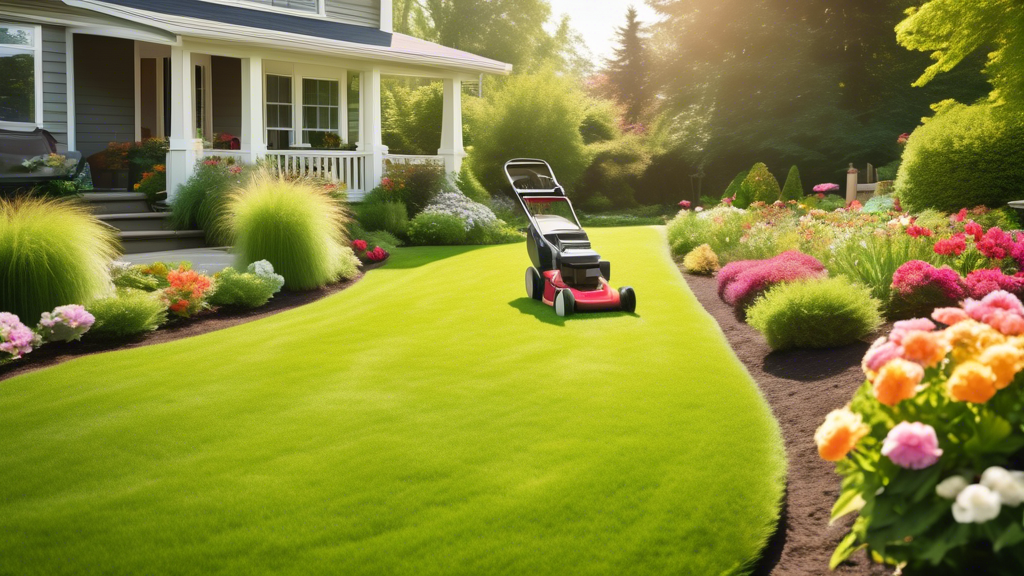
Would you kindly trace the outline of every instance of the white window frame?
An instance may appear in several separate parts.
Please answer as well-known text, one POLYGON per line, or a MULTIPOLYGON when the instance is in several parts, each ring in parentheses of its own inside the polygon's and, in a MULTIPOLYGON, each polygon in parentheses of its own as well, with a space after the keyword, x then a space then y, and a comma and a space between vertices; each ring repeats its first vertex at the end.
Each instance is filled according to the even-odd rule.
POLYGON ((326 17, 326 0, 317 0, 317 8, 316 12, 302 10, 291 8, 287 8, 261 4, 250 0, 202 0, 202 1, 256 10, 308 17, 326 17))
POLYGON ((293 75, 270 72, 265 72, 263 84, 264 95, 268 94, 268 77, 290 78, 292 103, 272 102, 265 96, 263 108, 264 142, 269 142, 269 131, 285 131, 290 133, 289 140, 289 147, 294 147, 296 144, 296 108, 301 109, 301 106, 297 106, 295 102, 296 97, 295 76, 293 75), (291 116, 293 125, 291 129, 287 129, 276 127, 270 127, 268 122, 267 109, 269 105, 274 105, 279 106, 288 105, 292 106, 292 111, 291 116))
MULTIPOLYGON (((310 144, 307 137, 307 132, 331 132, 330 128, 326 130, 320 129, 307 129, 305 126, 305 109, 307 105, 304 102, 305 93, 304 88, 304 81, 308 80, 328 82, 332 82, 338 85, 338 128, 334 131, 345 143, 348 139, 342 136, 342 105, 345 100, 340 91, 347 86, 337 78, 306 76, 299 78, 303 85, 298 91, 301 100, 304 100, 298 104, 298 116, 300 120, 300 140, 302 144, 306 145, 310 144)), ((330 108, 333 106, 311 105, 311 107, 320 108, 330 108)))
MULTIPOLYGON (((25 23, 3 20, 0 24, 28 28, 33 28, 34 45, 30 48, 34 51, 34 78, 35 90, 33 107, 35 117, 34 122, 20 122, 0 121, 0 128, 19 131, 31 131, 37 128, 43 128, 44 118, 43 61, 42 38, 42 26, 38 24, 25 23)), ((24 50, 30 47, 20 45, 4 45, 24 50)))

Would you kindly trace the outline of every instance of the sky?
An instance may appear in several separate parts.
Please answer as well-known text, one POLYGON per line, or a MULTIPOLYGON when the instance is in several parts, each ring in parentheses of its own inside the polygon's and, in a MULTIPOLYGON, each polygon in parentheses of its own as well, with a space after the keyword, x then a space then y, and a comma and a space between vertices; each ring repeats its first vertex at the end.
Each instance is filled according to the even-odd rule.
POLYGON ((549 0, 554 15, 569 14, 573 25, 583 36, 598 66, 604 64, 604 59, 611 56, 614 48, 615 30, 624 24, 627 9, 631 4, 638 10, 640 20, 645 23, 650 23, 654 18, 654 12, 641 0, 549 0))

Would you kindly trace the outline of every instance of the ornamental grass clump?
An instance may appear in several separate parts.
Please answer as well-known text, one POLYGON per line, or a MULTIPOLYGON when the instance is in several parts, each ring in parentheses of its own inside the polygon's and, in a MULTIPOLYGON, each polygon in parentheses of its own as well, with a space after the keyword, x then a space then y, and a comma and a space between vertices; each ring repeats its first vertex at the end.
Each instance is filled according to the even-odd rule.
POLYGON ((830 414, 814 436, 821 457, 836 464, 836 472, 843 476, 842 490, 831 515, 834 520, 856 511, 859 516, 831 559, 833 569, 862 547, 875 557, 914 573, 970 573, 975 566, 999 567, 992 573, 1017 574, 1024 572, 1024 532, 1021 528, 1021 505, 1024 501, 1024 475, 1020 457, 1024 444, 1024 346, 1024 306, 1016 296, 999 290, 980 300, 967 299, 963 306, 937 309, 928 317, 897 322, 889 336, 879 339, 864 356, 863 369, 867 379, 849 405, 830 414))
POLYGON ((712 275, 720 269, 719 259, 709 245, 704 244, 694 249, 684 257, 683 264, 686 270, 694 274, 705 275, 712 275))
POLYGON ((154 331, 167 322, 168 317, 166 304, 158 294, 131 288, 118 288, 114 295, 96 300, 88 305, 88 310, 95 318, 95 322, 90 332, 89 338, 116 339, 125 339, 154 331))
POLYGON ((881 324, 880 303, 872 297, 869 288, 853 284, 845 278, 838 277, 785 283, 773 286, 747 310, 747 322, 762 333, 773 350, 782 350, 794 348, 831 348, 853 343, 875 331, 881 324))
POLYGON ((347 249, 348 241, 345 235, 346 213, 342 206, 319 187, 302 181, 285 181, 264 171, 254 175, 246 187, 231 194, 227 206, 228 221, 235 240, 235 250, 240 267, 261 260, 270 261, 275 271, 285 277, 285 287, 292 290, 304 290, 318 288, 337 281, 348 269, 353 254, 347 249))
POLYGON ((722 268, 718 275, 718 294, 725 302, 738 309, 744 309, 765 291, 776 284, 824 277, 828 274, 823 265, 814 257, 795 251, 789 251, 773 258, 762 260, 737 261, 729 264, 722 268))
POLYGON ((42 313, 70 303, 87 302, 110 291, 109 266, 118 252, 116 231, 98 220, 84 206, 66 201, 38 199, 18 199, 10 201, 0 201, 0 309, 16 315, 33 326, 42 313))

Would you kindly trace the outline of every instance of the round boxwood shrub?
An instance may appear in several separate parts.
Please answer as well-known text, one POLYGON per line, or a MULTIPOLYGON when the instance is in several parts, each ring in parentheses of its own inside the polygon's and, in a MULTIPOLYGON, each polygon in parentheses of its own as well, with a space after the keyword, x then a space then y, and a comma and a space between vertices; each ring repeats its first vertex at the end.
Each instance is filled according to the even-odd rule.
POLYGON ((1024 113, 986 104, 968 106, 948 101, 936 106, 937 114, 912 133, 906 147, 895 185, 896 191, 904 208, 914 212, 930 207, 947 212, 955 212, 962 208, 975 206, 1004 207, 1010 201, 1024 199, 1024 164, 1021 160, 1021 143, 1024 139, 1024 113))
POLYGON ((773 351, 795 348, 828 348, 846 345, 870 334, 881 325, 880 303, 872 297, 868 288, 853 284, 843 277, 801 281, 776 285, 770 289, 747 310, 747 322, 762 333, 773 351))
POLYGON ((43 313, 66 304, 83 304, 109 291, 111 287, 109 267, 118 251, 116 231, 95 218, 86 207, 66 200, 17 199, 10 201, 0 200, 0 311, 14 313, 26 324, 33 327, 43 313))
POLYGON ((418 245, 455 245, 464 244, 467 239, 467 232, 464 221, 460 218, 452 215, 430 212, 418 214, 410 223, 408 233, 411 243, 418 245))
POLYGON ((235 242, 235 252, 240 268, 261 260, 269 261, 276 272, 285 277, 285 288, 296 290, 319 288, 338 280, 350 263, 348 241, 345 235, 346 216, 341 205, 316 185, 300 181, 285 181, 265 171, 255 175, 245 188, 235 191, 228 200, 227 212, 235 242))

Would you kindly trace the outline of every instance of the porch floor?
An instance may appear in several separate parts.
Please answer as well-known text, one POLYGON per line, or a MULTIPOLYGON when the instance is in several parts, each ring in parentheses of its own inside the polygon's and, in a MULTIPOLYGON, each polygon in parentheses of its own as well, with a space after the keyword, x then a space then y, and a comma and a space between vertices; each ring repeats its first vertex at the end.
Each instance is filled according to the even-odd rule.
POLYGON ((234 256, 229 252, 227 247, 219 248, 203 248, 166 251, 132 254, 126 254, 120 259, 133 264, 148 264, 156 262, 171 262, 190 261, 194 270, 212 275, 234 264, 234 256))

